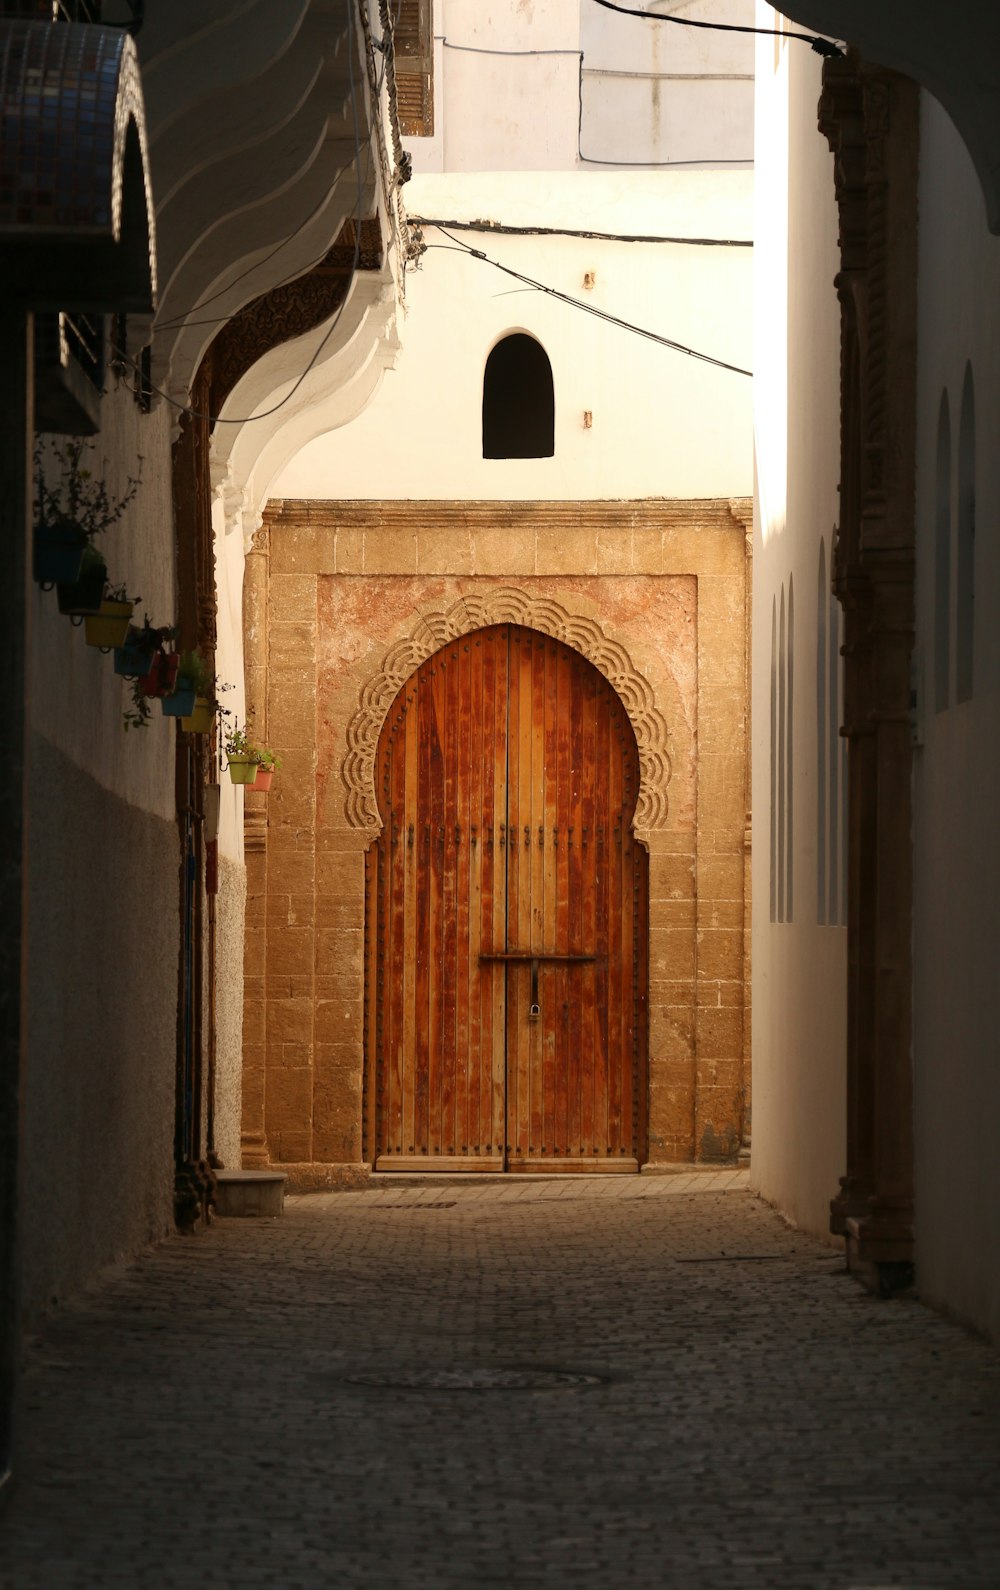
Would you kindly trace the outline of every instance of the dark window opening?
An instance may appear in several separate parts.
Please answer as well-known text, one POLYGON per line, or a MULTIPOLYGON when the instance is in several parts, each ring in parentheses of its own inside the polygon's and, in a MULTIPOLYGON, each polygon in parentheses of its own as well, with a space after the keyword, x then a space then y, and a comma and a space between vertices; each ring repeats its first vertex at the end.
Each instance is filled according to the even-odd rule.
POLYGON ((483 457, 490 458, 552 457, 554 453, 554 391, 551 365, 543 347, 533 338, 521 332, 506 337, 492 349, 486 364, 483 387, 483 457))

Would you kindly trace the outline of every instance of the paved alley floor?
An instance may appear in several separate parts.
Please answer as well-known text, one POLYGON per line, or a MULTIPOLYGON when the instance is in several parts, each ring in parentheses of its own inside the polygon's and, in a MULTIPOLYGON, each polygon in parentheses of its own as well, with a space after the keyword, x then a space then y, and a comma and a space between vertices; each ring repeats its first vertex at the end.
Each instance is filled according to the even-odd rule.
POLYGON ((6 1590, 166 1590, 219 1585, 231 1590, 488 1588, 721 1590, 1000 1586, 1000 1355, 912 1300, 875 1301, 855 1286, 836 1252, 791 1230, 733 1174, 689 1177, 383 1183, 366 1190, 291 1199, 280 1221, 220 1221, 201 1237, 173 1239, 50 1320, 28 1355, 18 1491, 0 1526, 0 1582, 6 1590))

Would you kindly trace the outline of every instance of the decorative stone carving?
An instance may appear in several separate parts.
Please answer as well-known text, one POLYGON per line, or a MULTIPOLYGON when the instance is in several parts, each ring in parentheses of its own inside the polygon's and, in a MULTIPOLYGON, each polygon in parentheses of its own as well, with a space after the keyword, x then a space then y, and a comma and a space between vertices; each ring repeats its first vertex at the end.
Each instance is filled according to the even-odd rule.
POLYGON ((595 620, 573 613, 556 600, 531 596, 515 588, 499 587, 466 594, 447 610, 422 615, 410 635, 390 647, 379 671, 362 690, 360 708, 347 726, 348 749, 341 768, 346 791, 345 809, 349 826, 377 833, 381 826, 375 790, 375 755, 383 721, 398 691, 426 658, 453 640, 478 629, 508 623, 538 630, 579 651, 606 677, 624 704, 637 740, 641 780, 632 828, 638 836, 666 827, 668 812, 667 788, 671 777, 668 724, 656 706, 652 688, 636 669, 623 645, 608 637, 595 620))
POLYGON ((835 281, 841 305, 841 508, 833 561, 834 589, 845 610, 844 727, 849 743, 846 1172, 831 1206, 831 1231, 845 1236, 851 1268, 879 1271, 879 1285, 889 1289, 910 1279, 913 1255, 913 1176, 911 1050, 911 907, 909 690, 913 627, 916 345, 916 280, 918 99, 914 83, 864 64, 852 50, 846 59, 825 62, 818 121, 832 148, 840 228, 841 268, 835 281))

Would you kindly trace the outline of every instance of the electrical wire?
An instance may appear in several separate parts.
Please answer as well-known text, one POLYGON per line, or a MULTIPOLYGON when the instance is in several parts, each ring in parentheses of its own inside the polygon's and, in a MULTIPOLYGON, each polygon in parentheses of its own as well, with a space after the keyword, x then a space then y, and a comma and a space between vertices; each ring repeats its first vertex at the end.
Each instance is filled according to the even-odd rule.
POLYGON ((512 50, 504 50, 483 46, 462 45, 453 43, 444 35, 434 35, 434 41, 442 43, 445 48, 462 53, 469 53, 505 57, 580 56, 582 52, 578 49, 512 50))
POLYGON ((431 226, 459 230, 519 236, 564 236, 590 240, 648 244, 671 244, 712 247, 753 248, 752 239, 734 239, 634 234, 623 234, 545 226, 516 226, 483 219, 468 221, 410 215, 409 219, 413 226, 431 226))
POLYGON ((484 251, 476 249, 449 234, 443 226, 435 223, 436 229, 449 239, 449 245, 429 244, 426 248, 463 252, 488 264, 529 287, 594 316, 610 324, 700 361, 731 372, 752 377, 752 371, 707 354, 618 317, 528 276, 487 256, 484 251))
MULTIPOLYGON (((583 81, 585 69, 584 52, 578 49, 566 49, 511 51, 486 47, 454 44, 444 35, 434 35, 435 41, 454 51, 500 57, 537 57, 548 56, 575 57, 578 62, 578 108, 577 157, 580 163, 617 169, 646 169, 653 170, 698 167, 753 166, 753 157, 735 159, 710 158, 676 161, 617 161, 587 156, 582 152, 583 108, 583 81)), ((682 21, 676 18, 657 18, 647 13, 635 13, 656 20, 682 21)), ((797 36, 781 34, 782 38, 797 36)))
POLYGON ((828 39, 801 32, 785 32, 779 29, 763 28, 746 25, 720 23, 659 13, 653 13, 618 3, 614 0, 592 0, 595 4, 612 12, 645 20, 705 30, 761 35, 799 40, 808 43, 815 52, 825 57, 842 57, 844 52, 839 46, 828 39))

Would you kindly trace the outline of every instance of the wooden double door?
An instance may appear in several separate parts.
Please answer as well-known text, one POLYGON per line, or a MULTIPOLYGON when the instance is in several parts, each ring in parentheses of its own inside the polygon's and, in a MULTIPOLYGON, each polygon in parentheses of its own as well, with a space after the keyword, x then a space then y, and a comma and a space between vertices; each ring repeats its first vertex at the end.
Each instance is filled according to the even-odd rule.
POLYGON ((400 690, 384 725, 377 753, 377 787, 384 830, 368 856, 369 1145, 378 1170, 636 1171, 641 1160, 645 1121, 647 855, 630 831, 639 783, 636 741, 622 703, 605 678, 581 654, 543 634, 509 624, 472 633, 431 656, 400 690))

